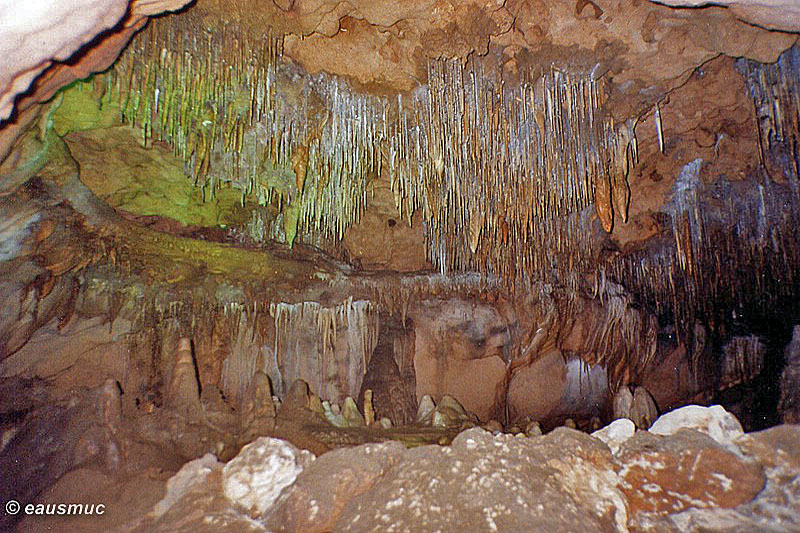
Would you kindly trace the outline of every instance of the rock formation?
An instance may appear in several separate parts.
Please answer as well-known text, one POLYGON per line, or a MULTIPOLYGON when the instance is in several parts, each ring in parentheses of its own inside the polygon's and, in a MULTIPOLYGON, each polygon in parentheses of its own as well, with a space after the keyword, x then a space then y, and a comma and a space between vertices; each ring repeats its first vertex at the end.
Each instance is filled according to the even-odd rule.
MULTIPOLYGON (((800 136, 800 15, 787 1, 541 2, 418 2, 298 0, 74 0, 23 4, 0 0, 0 294, 0 475, 8 481, 0 496, 23 504, 111 497, 103 529, 168 531, 193 529, 341 531, 374 530, 765 530, 796 526, 794 428, 778 425, 799 420, 800 180, 796 139, 800 136)), ((0 529, 64 529, 58 517, 5 516, 0 529)), ((92 516, 71 522, 77 530, 98 529, 92 516)))
POLYGON ((781 376, 780 389, 780 402, 778 408, 781 414, 784 423, 795 424, 800 423, 800 326, 794 326, 791 341, 786 347, 784 356, 785 358, 785 366, 781 376))
MULTIPOLYGON (((783 527, 791 529, 800 525, 800 511, 790 479, 800 473, 800 463, 792 443, 798 436, 795 426, 782 426, 758 433, 717 432, 713 429, 729 425, 731 416, 720 408, 693 408, 674 415, 671 421, 659 419, 654 426, 671 426, 671 434, 617 430, 610 426, 593 436, 563 427, 543 436, 494 435, 477 427, 461 433, 450 446, 426 446, 408 449, 397 443, 369 444, 333 451, 316 458, 276 439, 258 439, 224 466, 209 455, 188 463, 166 483, 166 496, 134 524, 155 532, 213 524, 215 528, 263 531, 368 531, 380 524, 408 530, 459 527, 475 531, 516 531, 523 530, 574 531, 575 524, 611 531, 655 530, 676 531, 699 527, 709 530, 723 530, 733 524, 762 531, 779 518, 783 527)), ((23 525, 32 527, 37 521, 29 517, 23 525)))

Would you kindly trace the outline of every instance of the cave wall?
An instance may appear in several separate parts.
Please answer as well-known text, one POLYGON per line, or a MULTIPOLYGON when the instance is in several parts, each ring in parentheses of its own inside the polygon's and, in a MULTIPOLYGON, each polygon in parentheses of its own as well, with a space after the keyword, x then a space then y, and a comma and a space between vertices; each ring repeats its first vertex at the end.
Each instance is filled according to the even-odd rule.
MULTIPOLYGON (((451 394, 484 419, 505 417, 508 405, 515 416, 559 416, 555 404, 602 409, 601 400, 623 384, 650 383, 659 404, 672 405, 719 384, 722 347, 742 318, 789 298, 796 288, 796 170, 787 162, 792 116, 791 51, 773 69, 732 56, 772 62, 795 41, 792 32, 766 32, 750 24, 747 9, 714 7, 678 11, 653 3, 512 4, 337 5, 331 12, 309 2, 262 6, 201 1, 184 13, 149 25, 112 71, 72 86, 46 106, 37 107, 61 85, 108 66, 148 15, 180 5, 134 2, 122 22, 85 47, 72 63, 62 63, 66 48, 25 74, 44 69, 0 131, 3 159, 4 273, 11 295, 2 326, 4 375, 47 378, 66 387, 85 343, 91 387, 112 376, 153 406, 172 371, 177 338, 192 337, 200 384, 218 387, 234 404, 242 399, 256 370, 268 373, 280 397, 296 379, 305 379, 316 393, 340 404, 346 396, 360 397, 371 356, 379 342, 380 320, 340 306, 374 306, 374 313, 412 319, 414 348, 397 370, 415 398, 451 394), (515 210, 526 202, 508 198, 506 182, 459 181, 470 173, 437 155, 447 141, 451 153, 459 149, 458 139, 445 103, 472 93, 462 82, 485 73, 487 86, 473 94, 498 99, 498 116, 475 106, 476 124, 515 124, 515 107, 502 101, 519 88, 538 111, 530 115, 545 165, 558 165, 557 142, 573 142, 568 149, 601 162, 583 188, 547 193, 534 213, 515 210), (255 117, 256 86, 248 76, 272 75, 288 110, 322 95, 331 99, 305 107, 293 143, 250 192, 236 173, 249 168, 239 156, 270 137, 255 117), (195 120, 182 124, 163 111, 180 99, 172 77, 179 62, 157 46, 178 36, 205 35, 222 64, 238 65, 234 84, 212 69, 200 96, 217 93, 221 107, 197 105, 195 120), (399 178, 376 130, 348 130, 360 144, 328 128, 356 121, 345 109, 351 104, 386 112, 368 127, 437 110, 443 117, 416 125, 431 130, 417 169, 425 179, 399 178), (468 301, 452 297, 462 288, 453 281, 442 296, 428 281, 409 291, 394 273, 477 270, 484 276, 468 301), (314 172, 323 138, 356 149, 357 183, 314 172), (588 121, 596 111, 603 145, 578 146, 581 135, 545 138, 563 120, 588 121), (674 359, 675 388, 658 387, 657 368, 674 359), (311 186, 334 192, 320 200, 294 203, 311 186), (492 212, 469 200, 476 191, 503 204, 492 212), (63 347, 51 362, 36 353, 48 341, 63 347), (551 305, 538 283, 551 283, 559 295, 551 305), (420 85, 429 92, 427 107, 414 108, 420 85), (741 260, 740 273, 724 276, 730 258, 741 260), (598 99, 584 108, 571 100, 578 93, 598 99), (674 326, 675 338, 661 345, 657 335, 674 326), (271 248, 270 240, 299 245, 292 251, 271 248), (386 106, 398 97, 416 112, 386 106), (548 392, 536 381, 551 375, 548 392), (585 392, 573 383, 599 383, 585 392), (398 303, 388 286, 400 285, 398 303), (265 44, 248 56, 250 43, 265 44), (142 57, 161 61, 142 67, 142 57), (410 385, 408 358, 416 372, 410 385), (371 272, 387 271, 378 282, 371 272)), ((474 153, 499 153, 501 143, 474 153)), ((21 88, 4 88, 7 102, 21 88)))

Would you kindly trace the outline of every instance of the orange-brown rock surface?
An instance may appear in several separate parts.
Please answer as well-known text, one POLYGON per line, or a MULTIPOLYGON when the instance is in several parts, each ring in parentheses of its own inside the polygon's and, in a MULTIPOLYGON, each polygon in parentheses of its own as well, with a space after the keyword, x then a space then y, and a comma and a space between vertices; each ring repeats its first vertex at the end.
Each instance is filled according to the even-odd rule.
POLYGON ((656 436, 644 431, 639 432, 626 442, 619 455, 620 461, 625 465, 620 473, 622 490, 626 495, 632 511, 665 514, 680 512, 690 507, 736 507, 753 499, 764 488, 765 478, 761 467, 754 462, 740 459, 733 453, 726 450, 710 438, 697 432, 683 430, 668 438, 656 436))
POLYGON ((412 316, 416 325, 415 336, 414 366, 416 377, 416 396, 418 401, 427 394, 437 401, 446 393, 454 397, 468 410, 475 413, 483 421, 501 417, 506 375, 505 350, 510 340, 507 324, 495 308, 486 304, 480 305, 459 299, 428 303, 412 316))
MULTIPOLYGON (((797 3, 790 0, 721 0, 713 5, 728 7, 737 18, 755 25, 777 30, 793 32, 800 32, 800 8, 797 3)), ((701 0, 658 0, 658 3, 678 7, 706 7, 708 3, 701 0)))

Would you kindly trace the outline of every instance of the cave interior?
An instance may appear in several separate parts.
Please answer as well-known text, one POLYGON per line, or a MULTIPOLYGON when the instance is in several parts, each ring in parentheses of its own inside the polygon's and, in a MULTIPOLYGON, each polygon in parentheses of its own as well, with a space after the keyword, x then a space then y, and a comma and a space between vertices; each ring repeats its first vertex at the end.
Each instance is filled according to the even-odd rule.
MULTIPOLYGON (((169 530, 163 509, 136 523, 161 497, 181 465, 211 454, 224 464, 261 436, 275 438, 318 456, 375 443, 447 448, 463 431, 478 427, 496 435, 562 435, 563 427, 589 434, 625 417, 644 433, 659 416, 689 405, 721 405, 748 434, 800 423, 800 47, 800 11, 794 3, 726 2, 696 7, 690 2, 485 0, 412 2, 301 0, 71 0, 48 14, 0 7, 6 62, 0 80, 0 280, 5 301, 0 316, 0 465, 3 499, 27 503, 86 495, 86 485, 126 487, 154 495, 134 506, 120 488, 113 518, 119 530, 169 530)), ((615 517, 610 530, 648 530, 628 497, 626 520, 615 517)), ((46 522, 5 514, 0 525, 34 531, 46 522)), ((326 530, 360 531, 354 521, 342 526, 353 503, 326 530)), ((92 530, 87 517, 74 530, 92 530)))

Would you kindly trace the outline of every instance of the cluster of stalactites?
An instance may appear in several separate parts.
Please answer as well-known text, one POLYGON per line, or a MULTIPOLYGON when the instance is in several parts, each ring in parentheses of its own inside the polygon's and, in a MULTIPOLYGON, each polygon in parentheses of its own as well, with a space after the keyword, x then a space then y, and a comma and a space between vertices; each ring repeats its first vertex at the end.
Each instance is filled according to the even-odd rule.
POLYGON ((782 54, 774 65, 741 59, 735 65, 745 78, 754 106, 762 167, 769 171, 760 175, 756 187, 746 184, 738 186, 720 177, 714 187, 724 191, 726 202, 707 202, 707 185, 701 178, 703 161, 698 159, 687 164, 680 173, 674 187, 671 201, 662 210, 671 217, 675 253, 661 253, 627 257, 613 266, 613 278, 626 280, 629 288, 660 306, 671 309, 684 341, 692 342, 695 320, 713 324, 715 317, 723 320, 752 312, 767 313, 784 299, 795 297, 800 281, 796 273, 800 264, 800 187, 797 146, 800 130, 800 51, 795 46, 782 54), (770 168, 783 175, 772 175, 770 168))
POLYGON ((602 365, 606 371, 613 390, 624 384, 637 381, 655 360, 657 348, 658 323, 656 317, 647 311, 636 307, 629 293, 621 286, 609 280, 604 270, 600 269, 594 273, 592 296, 599 300, 603 313, 600 320, 596 321, 588 336, 589 341, 587 345, 589 352, 580 354, 583 360, 590 365, 602 365))
POLYGON ((744 59, 737 60, 737 68, 746 78, 752 99, 758 124, 759 146, 761 163, 768 166, 773 165, 781 169, 787 176, 796 196, 800 199, 800 170, 798 166, 798 132, 800 132, 800 50, 795 46, 784 52, 775 64, 763 64, 755 61, 744 59))
POLYGON ((751 381, 759 375, 763 367, 766 350, 766 346, 758 336, 737 336, 724 346, 721 364, 720 381, 720 388, 725 389, 751 381))
POLYGON ((134 40, 108 78, 109 96, 120 98, 124 119, 141 127, 145 138, 157 137, 172 143, 196 182, 210 192, 225 181, 265 204, 277 198, 282 210, 278 223, 287 242, 292 243, 296 235, 341 239, 346 228, 358 221, 367 203, 370 179, 384 175, 390 178, 398 209, 409 219, 416 209, 424 213, 429 255, 441 271, 472 269, 514 280, 577 267, 589 260, 591 205, 608 232, 616 218, 626 218, 629 199, 627 172, 636 156, 634 132, 629 124, 617 125, 603 115, 604 86, 589 73, 571 73, 554 68, 540 77, 506 85, 497 69, 485 69, 481 60, 460 61, 438 60, 429 63, 429 85, 395 99, 359 94, 335 76, 307 74, 281 57, 280 40, 266 35, 257 43, 230 24, 215 32, 206 32, 189 14, 154 22, 134 40))
POLYGON ((510 280, 539 274, 555 268, 559 273, 578 266, 589 258, 591 232, 585 209, 593 204, 606 232, 612 229, 614 217, 626 219, 629 200, 627 172, 635 157, 635 143, 631 126, 617 127, 601 113, 604 96, 603 83, 586 74, 569 73, 553 68, 537 79, 507 85, 497 71, 486 72, 481 61, 474 58, 466 63, 454 60, 440 60, 429 63, 428 85, 415 91, 409 103, 397 97, 401 125, 389 140, 388 163, 396 203, 405 214, 421 207, 427 224, 429 258, 442 270, 476 270, 510 280))
POLYGON ((247 195, 255 198, 261 206, 276 200, 283 209, 283 225, 289 241, 298 231, 342 238, 346 228, 359 218, 366 204, 368 180, 380 173, 379 143, 385 136, 385 110, 378 98, 356 94, 342 81, 326 75, 306 76, 281 60, 281 40, 268 34, 257 40, 237 31, 236 25, 229 24, 214 32, 205 32, 189 14, 179 17, 155 20, 134 40, 107 77, 107 98, 121 101, 123 121, 140 126, 145 140, 156 138, 171 143, 197 185, 203 188, 205 197, 210 197, 225 182, 241 190, 243 203, 247 195))
POLYGON ((290 383, 296 379, 304 379, 325 397, 341 401, 346 396, 357 397, 372 353, 377 343, 379 328, 379 312, 371 301, 350 299, 336 306, 326 307, 316 302, 288 303, 274 303, 270 305, 270 315, 274 318, 275 340, 273 351, 275 368, 265 369, 272 378, 277 391, 284 383, 290 383), (309 335, 310 330, 316 334, 309 335))

